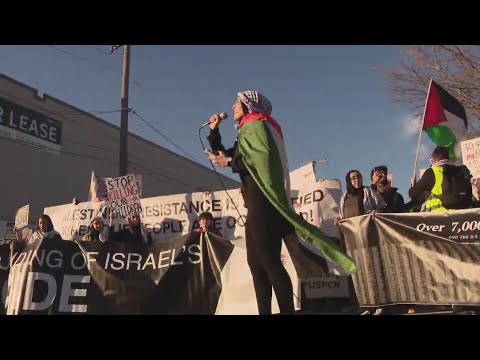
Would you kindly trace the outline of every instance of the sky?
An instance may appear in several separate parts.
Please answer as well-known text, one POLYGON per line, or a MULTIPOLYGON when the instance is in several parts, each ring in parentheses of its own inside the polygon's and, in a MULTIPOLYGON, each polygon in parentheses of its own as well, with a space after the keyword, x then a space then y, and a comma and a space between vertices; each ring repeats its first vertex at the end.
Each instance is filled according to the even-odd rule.
MULTIPOLYGON (((221 123, 222 141, 227 148, 233 145, 236 135, 233 125, 231 108, 239 91, 257 90, 270 99, 273 105, 272 115, 282 126, 285 140, 290 171, 302 166, 302 162, 327 159, 328 163, 321 163, 316 167, 317 178, 340 179, 345 190, 345 174, 353 168, 361 171, 366 185, 370 184, 370 171, 374 166, 386 164, 393 176, 393 184, 408 202, 408 190, 415 160, 420 122, 420 118, 414 118, 408 104, 394 102, 388 80, 380 69, 397 66, 400 59, 399 47, 387 45, 366 46, 286 45, 282 46, 248 45, 198 45, 192 46, 132 45, 131 50, 129 107, 162 133, 157 133, 133 114, 128 121, 130 131, 183 156, 192 157, 204 166, 211 166, 203 151, 198 134, 199 127, 208 120, 213 113, 228 112, 230 118, 221 123)), ((108 45, 26 45, 20 46, 0 46, 0 72, 85 111, 107 111, 120 109, 123 49, 111 54, 108 45)), ((429 167, 428 157, 435 145, 423 134, 417 169, 429 167)), ((107 121, 120 126, 120 112, 98 115, 107 121)), ((229 169, 222 169, 221 173, 239 180, 229 169)), ((209 128, 204 128, 201 133, 205 143, 209 128)))

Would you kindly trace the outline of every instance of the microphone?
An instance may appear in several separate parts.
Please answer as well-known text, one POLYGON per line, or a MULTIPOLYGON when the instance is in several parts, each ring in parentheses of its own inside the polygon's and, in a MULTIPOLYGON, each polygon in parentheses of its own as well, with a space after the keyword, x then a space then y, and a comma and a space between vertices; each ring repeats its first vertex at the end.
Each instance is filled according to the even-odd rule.
MULTIPOLYGON (((227 112, 223 112, 219 114, 218 114, 220 118, 221 119, 223 120, 228 118, 228 114, 227 112)), ((210 125, 211 122, 210 121, 206 123, 201 126, 200 129, 201 129, 209 125, 210 125)))

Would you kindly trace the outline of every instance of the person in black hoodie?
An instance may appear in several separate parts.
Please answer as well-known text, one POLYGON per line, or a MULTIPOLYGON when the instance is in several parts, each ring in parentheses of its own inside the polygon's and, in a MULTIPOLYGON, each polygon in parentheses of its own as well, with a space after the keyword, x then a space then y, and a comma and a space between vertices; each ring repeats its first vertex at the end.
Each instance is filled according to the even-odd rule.
POLYGON ((392 187, 388 181, 387 177, 388 171, 387 167, 383 165, 374 168, 371 172, 371 179, 372 181, 371 188, 377 192, 383 199, 386 205, 383 210, 384 213, 400 213, 405 212, 405 205, 403 196, 397 192, 399 188, 392 187))

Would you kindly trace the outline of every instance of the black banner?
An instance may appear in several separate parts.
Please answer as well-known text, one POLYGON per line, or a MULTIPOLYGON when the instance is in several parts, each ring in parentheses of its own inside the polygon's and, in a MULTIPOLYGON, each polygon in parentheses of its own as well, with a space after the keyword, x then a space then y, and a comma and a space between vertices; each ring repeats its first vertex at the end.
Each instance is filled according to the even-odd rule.
POLYGON ((344 220, 340 224, 348 252, 357 265, 359 270, 352 277, 360 306, 371 306, 393 304, 419 304, 432 305, 451 304, 480 305, 480 209, 432 213, 396 214, 378 214, 374 217, 367 215, 344 220))
POLYGON ((20 251, 14 249, 10 258, 5 246, 0 247, 0 281, 4 283, 8 277, 9 286, 6 307, 6 314, 214 314, 217 306, 222 286, 220 275, 234 247, 230 242, 218 238, 211 234, 205 235, 200 232, 195 232, 173 240, 159 242, 152 246, 133 246, 127 243, 107 242, 79 242, 65 241, 60 238, 45 238, 41 241, 27 245, 20 251))

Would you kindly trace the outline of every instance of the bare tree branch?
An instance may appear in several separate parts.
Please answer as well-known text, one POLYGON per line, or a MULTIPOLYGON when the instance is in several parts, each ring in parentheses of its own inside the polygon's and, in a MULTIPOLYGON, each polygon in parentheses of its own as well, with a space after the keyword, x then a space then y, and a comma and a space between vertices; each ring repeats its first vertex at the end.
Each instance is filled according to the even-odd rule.
POLYGON ((401 49, 399 65, 395 68, 383 72, 390 80, 394 101, 408 103, 415 112, 423 108, 426 98, 430 79, 432 79, 443 87, 461 102, 466 109, 469 127, 469 137, 480 135, 480 46, 450 45, 436 45, 424 46, 411 46, 401 49))

